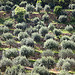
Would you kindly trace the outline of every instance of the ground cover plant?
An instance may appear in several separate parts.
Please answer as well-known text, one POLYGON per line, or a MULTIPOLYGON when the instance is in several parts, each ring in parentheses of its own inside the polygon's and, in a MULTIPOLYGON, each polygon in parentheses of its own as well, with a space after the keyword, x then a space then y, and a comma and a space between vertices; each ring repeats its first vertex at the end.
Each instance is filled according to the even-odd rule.
POLYGON ((75 0, 0 0, 0 75, 75 75, 75 0))

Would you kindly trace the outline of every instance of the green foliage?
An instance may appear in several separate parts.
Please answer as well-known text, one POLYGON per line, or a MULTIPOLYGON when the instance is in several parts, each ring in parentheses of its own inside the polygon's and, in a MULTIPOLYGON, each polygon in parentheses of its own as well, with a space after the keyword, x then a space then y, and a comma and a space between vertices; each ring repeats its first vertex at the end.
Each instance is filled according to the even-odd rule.
POLYGON ((11 10, 11 7, 7 5, 6 4, 4 10, 8 12, 11 10))
POLYGON ((69 9, 75 9, 75 4, 69 4, 69 9))
POLYGON ((34 23, 37 23, 41 20, 37 17, 35 17, 33 20, 34 23))
POLYGON ((25 14, 26 10, 22 7, 17 6, 15 9, 15 16, 16 14, 18 18, 16 19, 20 22, 22 22, 24 14, 25 14))
POLYGON ((54 29, 53 32, 56 36, 58 36, 62 34, 61 30, 59 29, 54 29))
POLYGON ((25 75, 25 70, 23 66, 19 65, 15 65, 15 66, 10 67, 12 68, 9 67, 7 68, 4 74, 5 75, 20 75, 18 74, 22 73, 22 75, 24 74, 25 75))
POLYGON ((60 15, 58 19, 59 22, 63 23, 67 21, 67 16, 63 15, 60 15))
POLYGON ((71 40, 75 42, 75 35, 72 35, 71 38, 71 40))
POLYGON ((36 33, 33 33, 32 36, 33 40, 37 42, 40 42, 41 38, 40 34, 36 33))
POLYGON ((0 48, 2 44, 0 40, 0 48))
POLYGON ((56 15, 60 15, 61 11, 62 11, 62 7, 60 6, 55 6, 54 8, 54 12, 56 15))
POLYGON ((39 33, 43 36, 45 36, 48 32, 48 28, 46 27, 41 27, 39 31, 39 33))
POLYGON ((18 35, 18 39, 21 40, 28 37, 30 36, 25 32, 20 32, 18 35))
POLYGON ((25 7, 27 3, 26 1, 22 1, 19 5, 21 6, 19 7, 25 7))
POLYGON ((16 48, 13 48, 3 51, 3 55, 8 58, 13 58, 18 56, 19 54, 17 49, 16 48))
POLYGON ((69 31, 69 32, 73 30, 73 29, 72 25, 67 25, 65 28, 65 30, 69 31))
POLYGON ((13 2, 9 1, 7 1, 6 4, 7 5, 11 7, 13 6, 13 2))
POLYGON ((3 33, 2 36, 4 40, 12 39, 13 37, 14 36, 10 33, 3 33))
POLYGON ((44 11, 49 12, 50 10, 50 6, 49 5, 45 5, 44 10, 44 11))
POLYGON ((50 74, 48 70, 44 67, 35 67, 34 69, 33 67, 32 74, 34 73, 38 73, 40 75, 49 75, 50 74))
POLYGON ((49 20, 49 15, 48 14, 44 14, 42 17, 42 19, 44 22, 48 22, 49 20))
POLYGON ((63 40, 61 44, 62 48, 67 49, 68 48, 74 50, 75 50, 75 43, 72 41, 68 40, 64 40, 64 42, 63 40))
POLYGON ((12 21, 7 21, 7 19, 4 23, 4 25, 8 27, 12 27, 13 23, 12 21))
POLYGON ((67 49, 65 50, 61 50, 59 53, 59 57, 64 58, 64 59, 67 58, 72 58, 74 54, 72 50, 71 49, 67 49))
POLYGON ((19 65, 19 64, 23 66, 28 66, 29 64, 29 63, 28 59, 24 56, 19 56, 15 58, 11 61, 13 61, 13 65, 19 65))
POLYGON ((50 56, 54 56, 54 53, 50 50, 45 50, 47 51, 42 51, 44 52, 40 55, 43 56, 47 57, 50 56))
POLYGON ((46 40, 46 42, 44 43, 44 47, 50 49, 58 49, 59 44, 58 43, 58 42, 52 39, 50 39, 46 40))
POLYGON ((25 38, 21 40, 21 44, 24 45, 25 45, 29 46, 34 47, 34 40, 31 38, 25 38))
POLYGON ((48 27, 49 30, 53 31, 55 27, 53 23, 50 23, 48 27))
POLYGON ((27 58, 34 55, 34 49, 31 47, 26 46, 22 46, 21 49, 21 54, 22 56, 26 56, 27 58))
POLYGON ((75 8, 72 12, 72 15, 75 19, 75 8))

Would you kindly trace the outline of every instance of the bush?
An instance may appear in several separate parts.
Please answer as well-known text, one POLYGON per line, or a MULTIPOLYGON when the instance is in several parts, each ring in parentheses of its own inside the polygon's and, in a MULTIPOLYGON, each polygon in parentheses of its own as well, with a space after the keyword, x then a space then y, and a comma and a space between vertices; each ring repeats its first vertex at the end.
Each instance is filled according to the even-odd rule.
POLYGON ((33 40, 37 42, 40 42, 41 38, 40 34, 36 33, 33 33, 32 36, 33 40))
POLYGON ((12 21, 7 21, 7 19, 4 23, 4 25, 8 27, 12 27, 13 23, 12 21))
POLYGON ((53 23, 50 23, 48 27, 49 30, 53 31, 55 27, 53 23))
POLYGON ((10 33, 6 33, 2 34, 2 36, 4 40, 12 39, 13 37, 14 36, 10 33))
POLYGON ((6 4, 7 5, 11 7, 13 6, 13 2, 7 1, 6 4))
POLYGON ((59 29, 54 29, 53 32, 56 36, 58 36, 62 34, 61 30, 59 29))
POLYGON ((68 49, 64 50, 61 50, 59 53, 59 57, 64 58, 64 59, 67 58, 72 58, 73 56, 74 55, 72 50, 68 49))
MULTIPOLYGON (((32 75, 40 75, 38 73, 34 73, 32 75)), ((32 74, 30 73, 25 74, 27 75, 31 75, 32 74)))
POLYGON ((30 36, 25 32, 20 32, 18 35, 18 39, 21 40, 25 38, 28 38, 30 36))
POLYGON ((0 40, 0 48, 2 44, 0 40))
POLYGON ((62 69, 65 70, 70 70, 70 66, 71 66, 69 62, 65 62, 64 64, 63 62, 62 69))
POLYGON ((71 38, 71 40, 75 42, 75 35, 72 35, 71 38))
POLYGON ((49 5, 45 5, 44 10, 45 11, 48 13, 50 10, 50 6, 49 5))
POLYGON ((36 16, 33 20, 34 23, 38 23, 40 19, 37 17, 36 16))
POLYGON ((42 19, 44 22, 48 22, 49 20, 49 15, 48 14, 44 14, 42 17, 42 19))
POLYGON ((27 58, 34 55, 34 49, 30 47, 26 46, 22 46, 21 49, 21 54, 22 56, 26 56, 27 58))
POLYGON ((4 58, 0 60, 0 67, 2 71, 5 71, 6 67, 8 67, 8 66, 12 66, 12 61, 10 59, 7 58, 4 58), (4 68, 4 69, 3 68, 4 68), (2 69, 3 69, 3 70, 2 69))
POLYGON ((22 75, 24 74, 25 75, 25 68, 23 66, 19 65, 15 65, 15 66, 10 67, 12 68, 9 67, 7 68, 4 74, 5 75, 19 75, 19 73, 24 73, 22 75))
POLYGON ((58 19, 58 21, 63 23, 67 21, 67 16, 63 15, 60 15, 58 19))
POLYGON ((75 4, 70 4, 69 7, 69 9, 75 9, 75 4))
POLYGON ((16 28, 24 30, 27 28, 27 24, 23 22, 21 23, 16 24, 16 28))
POLYGON ((24 38, 21 42, 22 45, 26 45, 29 46, 34 47, 34 40, 31 38, 24 38))
POLYGON ((40 66, 44 66, 49 69, 53 68, 55 64, 55 61, 53 57, 42 57, 41 59, 37 59, 33 66, 36 67, 40 66))
POLYGON ((3 34, 3 27, 1 25, 0 30, 0 34, 3 34))
POLYGON ((12 46, 15 46, 16 42, 14 39, 8 39, 10 40, 6 40, 6 44, 10 45, 10 49, 12 46))
POLYGON ((60 41, 66 40, 70 40, 70 37, 66 35, 65 35, 61 37, 60 41))
POLYGON ((33 12, 34 10, 34 6, 30 4, 27 4, 26 7, 27 12, 33 12))
POLYGON ((47 51, 42 51, 44 52, 40 55, 43 56, 47 57, 50 56, 54 56, 54 53, 50 50, 45 50, 47 51))
POLYGON ((18 22, 22 22, 23 21, 23 17, 26 12, 26 10, 22 7, 17 6, 15 9, 15 16, 16 14, 18 18, 17 19, 18 22))
POLYGON ((8 12, 11 10, 11 7, 7 5, 5 5, 4 10, 8 12))
POLYGON ((21 6, 19 7, 25 7, 27 3, 26 1, 22 1, 19 5, 21 6))
POLYGON ((29 12, 26 12, 24 16, 24 17, 27 21, 30 16, 29 12))
POLYGON ((8 58, 14 58, 18 56, 19 54, 17 49, 16 48, 13 48, 9 49, 3 52, 3 55, 8 58))
POLYGON ((19 56, 15 58, 11 61, 13 61, 13 65, 19 65, 19 64, 23 66, 28 66, 29 64, 29 63, 28 59, 24 56, 19 56))
POLYGON ((44 39, 46 40, 50 39, 54 39, 54 35, 50 34, 46 34, 44 39))
POLYGON ((44 43, 44 47, 50 49, 58 49, 59 44, 58 43, 58 42, 52 39, 50 39, 46 40, 46 42, 44 43))
POLYGON ((67 49, 68 48, 74 50, 75 48, 75 43, 72 41, 68 40, 64 40, 64 42, 63 40, 61 44, 62 48, 67 49))
POLYGON ((1 6, 0 9, 0 10, 5 11, 5 6, 1 6))
POLYGON ((40 75, 49 75, 50 74, 48 70, 44 67, 35 67, 34 69, 33 67, 32 74, 34 73, 38 73, 40 75))
POLYGON ((47 27, 41 27, 39 31, 39 33, 43 36, 45 36, 48 32, 48 31, 47 27))
POLYGON ((15 4, 12 8, 13 11, 16 7, 17 7, 19 6, 15 4))
POLYGON ((36 11, 40 13, 41 9, 42 11, 42 7, 43 6, 40 5, 36 6, 36 11))
POLYGON ((14 35, 18 36, 19 33, 23 31, 20 29, 15 29, 14 31, 14 35))
POLYGON ((69 31, 69 32, 73 30, 73 27, 71 25, 67 25, 65 28, 65 30, 69 31))
POLYGON ((9 31, 9 28, 5 26, 3 28, 3 32, 5 33, 9 31))
POLYGON ((75 8, 72 12, 72 16, 75 17, 75 8))
POLYGON ((60 6, 55 6, 54 8, 54 12, 56 15, 60 15, 62 10, 62 7, 60 6))

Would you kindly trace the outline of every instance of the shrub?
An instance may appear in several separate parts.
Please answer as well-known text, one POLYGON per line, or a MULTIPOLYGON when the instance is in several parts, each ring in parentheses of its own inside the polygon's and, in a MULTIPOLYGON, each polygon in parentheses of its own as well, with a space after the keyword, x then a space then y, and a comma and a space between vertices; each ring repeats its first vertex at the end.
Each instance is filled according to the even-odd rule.
POLYGON ((0 68, 3 69, 2 71, 5 71, 6 67, 8 67, 8 66, 12 66, 12 61, 9 59, 8 58, 4 58, 0 60, 0 68), (4 68, 4 69, 3 69, 4 68))
POLYGON ((64 64, 63 62, 62 69, 65 70, 70 70, 70 66, 71 66, 69 62, 65 62, 64 64))
POLYGON ((22 45, 26 45, 29 46, 34 47, 34 40, 31 38, 24 38, 21 42, 22 45))
POLYGON ((17 7, 19 6, 16 4, 12 7, 12 11, 13 10, 17 7))
MULTIPOLYGON (((32 73, 32 75, 40 75, 37 73, 32 73)), ((27 73, 26 75, 31 75, 31 73, 27 73)))
POLYGON ((53 57, 42 57, 41 59, 37 59, 33 66, 35 67, 40 66, 44 66, 49 69, 53 68, 55 64, 55 61, 53 57))
POLYGON ((5 11, 5 6, 0 6, 0 10, 5 11))
POLYGON ((75 8, 72 12, 72 16, 75 17, 75 8))
POLYGON ((44 22, 48 22, 49 20, 49 15, 48 14, 44 14, 42 17, 42 19, 44 22))
POLYGON ((24 14, 24 18, 27 20, 28 19, 30 15, 29 12, 27 12, 24 14))
POLYGON ((40 19, 37 17, 36 16, 33 20, 34 23, 38 23, 40 19))
POLYGON ((75 9, 75 4, 70 4, 69 7, 69 9, 75 9))
POLYGON ((49 12, 50 10, 50 6, 49 5, 45 5, 44 10, 44 11, 49 12))
POLYGON ((32 36, 33 40, 37 42, 40 42, 41 38, 40 34, 36 33, 33 33, 32 36))
POLYGON ((70 40, 70 37, 65 35, 61 37, 60 41, 66 40, 70 40))
POLYGON ((65 28, 65 30, 69 31, 69 32, 73 30, 73 27, 71 25, 67 25, 65 28))
POLYGON ((6 41, 6 44, 10 45, 10 47, 11 49, 11 46, 15 46, 16 42, 14 39, 10 39, 6 41))
POLYGON ((18 39, 21 40, 28 37, 30 36, 25 32, 20 32, 18 35, 18 39))
POLYGON ((62 34, 61 30, 59 29, 54 29, 53 32, 56 36, 58 36, 62 34))
POLYGON ((27 3, 26 1, 22 1, 19 5, 21 6, 19 7, 25 7, 27 3))
POLYGON ((3 55, 8 58, 14 58, 18 56, 19 54, 17 49, 16 48, 13 48, 9 49, 3 52, 3 55))
POLYGON ((27 12, 33 12, 34 10, 34 6, 30 4, 27 4, 26 7, 27 12))
POLYGON ((14 35, 18 36, 19 33, 23 31, 20 29, 15 29, 14 31, 14 35))
POLYGON ((68 48, 74 50, 75 48, 75 43, 72 41, 68 40, 64 40, 64 42, 63 40, 61 44, 62 48, 67 49, 68 48))
POLYGON ((43 36, 45 36, 48 32, 48 31, 47 27, 41 27, 39 31, 39 33, 43 36))
POLYGON ((6 33, 2 34, 2 36, 4 40, 12 39, 13 37, 14 36, 10 33, 6 33))
POLYGON ((8 27, 12 27, 13 23, 12 21, 7 21, 7 19, 4 23, 4 25, 8 27))
POLYGON ((36 11, 40 13, 41 9, 42 11, 42 7, 43 6, 40 5, 36 6, 36 11))
POLYGON ((34 49, 30 47, 26 46, 22 46, 21 49, 21 54, 22 56, 26 56, 27 58, 31 56, 33 56, 34 52, 34 49))
POLYGON ((0 34, 3 34, 3 27, 1 25, 0 30, 0 34))
POLYGON ((63 22, 62 23, 67 21, 67 16, 63 15, 60 15, 58 19, 59 22, 63 22))
POLYGON ((48 70, 44 67, 35 67, 34 69, 33 67, 32 74, 34 73, 38 73, 40 75, 49 75, 50 74, 48 70))
POLYGON ((44 39, 46 40, 49 39, 54 39, 54 35, 50 34, 46 34, 44 39))
POLYGON ((19 65, 19 64, 23 66, 28 66, 29 64, 29 63, 28 59, 24 56, 19 56, 15 58, 11 61, 13 61, 13 65, 19 65))
POLYGON ((72 58, 73 56, 74 55, 72 50, 68 49, 64 50, 61 50, 59 53, 59 55, 60 57, 65 59, 66 58, 72 58))
POLYGON ((50 39, 46 40, 46 42, 44 43, 44 47, 50 49, 58 49, 59 44, 58 43, 58 42, 52 39, 50 39))
POLYGON ((49 30, 53 31, 55 27, 53 23, 50 23, 48 27, 49 30))
POLYGON ((71 40, 75 42, 75 35, 72 35, 71 38, 71 40))
POLYGON ((19 75, 19 73, 24 73, 22 75, 24 74, 25 75, 25 68, 23 66, 19 65, 15 65, 15 66, 10 67, 12 68, 9 67, 7 68, 4 74, 5 75, 19 75))
POLYGON ((56 15, 60 15, 62 10, 62 7, 60 6, 55 6, 54 8, 54 12, 56 15))
POLYGON ((23 17, 26 12, 26 10, 22 7, 17 6, 15 9, 15 16, 16 14, 18 18, 17 19, 18 22, 22 22, 23 21, 23 17))
POLYGON ((47 51, 42 51, 44 52, 40 55, 43 56, 47 57, 50 56, 54 56, 54 53, 50 50, 45 50, 47 51))
POLYGON ((16 28, 24 30, 27 28, 27 24, 23 22, 21 23, 16 24, 16 28))
POLYGON ((44 22, 43 21, 39 21, 38 24, 39 25, 45 26, 44 22))
POLYGON ((5 33, 9 31, 9 28, 5 26, 3 28, 3 32, 5 33))
POLYGON ((2 44, 0 40, 0 48, 2 44))
POLYGON ((7 5, 6 4, 4 8, 5 10, 5 11, 9 12, 11 9, 11 7, 7 5))
POLYGON ((11 7, 13 6, 13 2, 7 1, 6 4, 7 5, 11 7))

